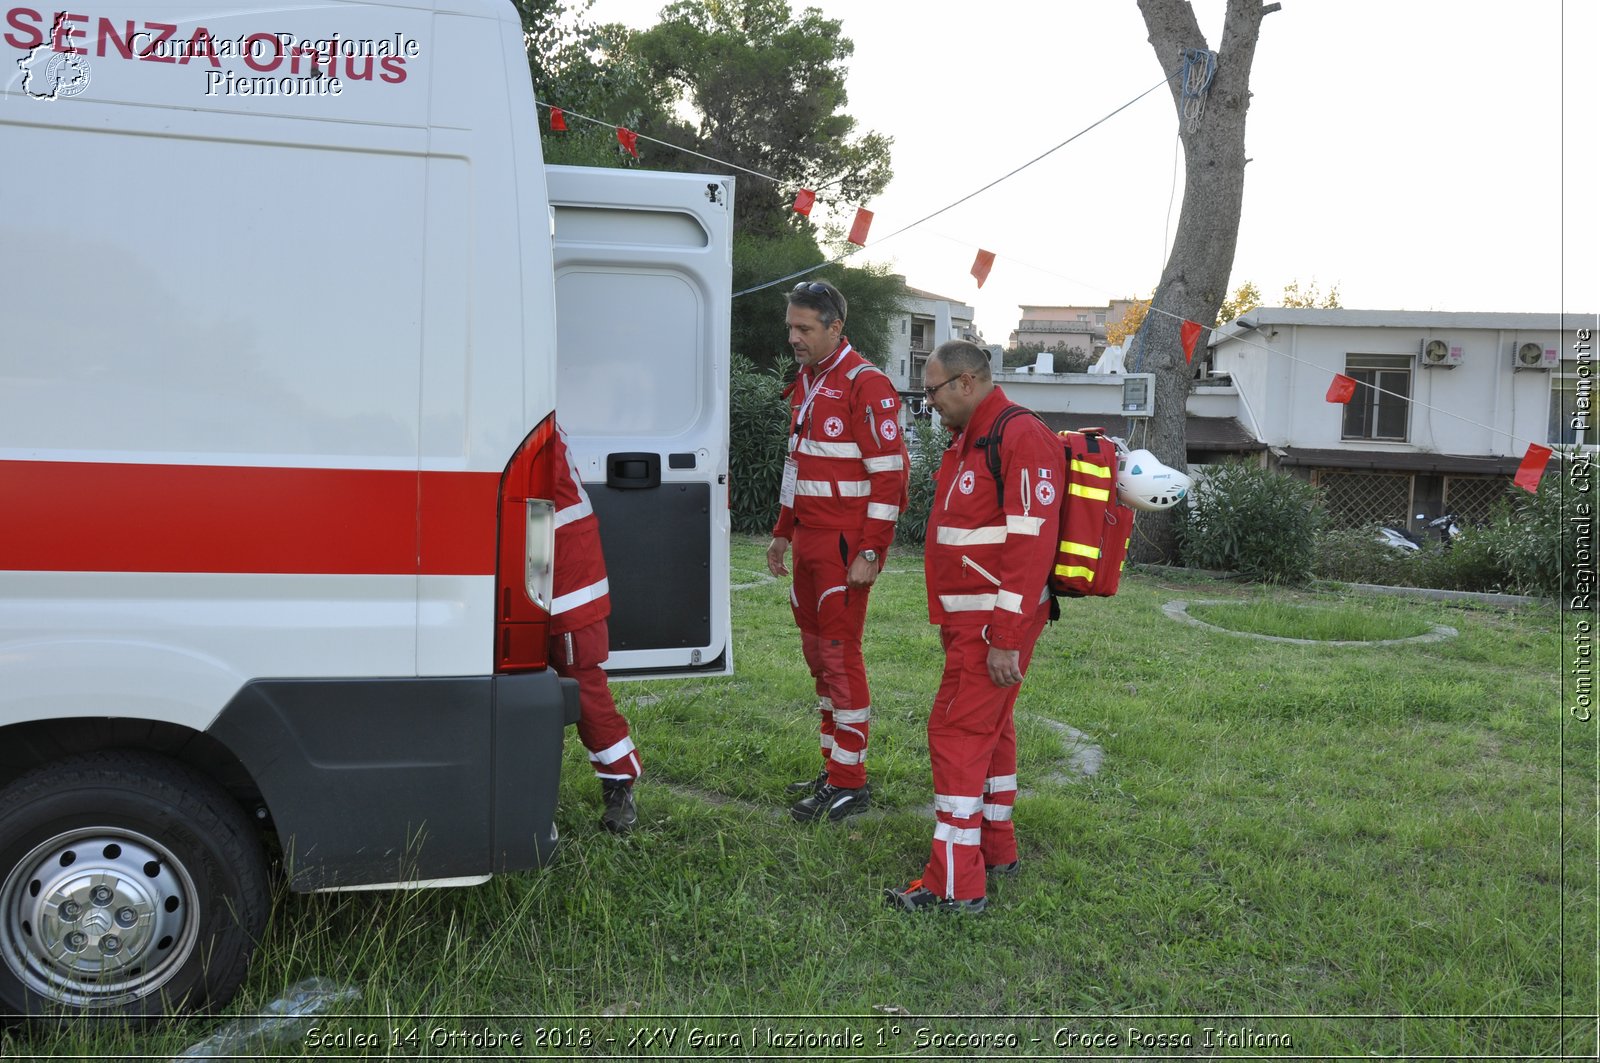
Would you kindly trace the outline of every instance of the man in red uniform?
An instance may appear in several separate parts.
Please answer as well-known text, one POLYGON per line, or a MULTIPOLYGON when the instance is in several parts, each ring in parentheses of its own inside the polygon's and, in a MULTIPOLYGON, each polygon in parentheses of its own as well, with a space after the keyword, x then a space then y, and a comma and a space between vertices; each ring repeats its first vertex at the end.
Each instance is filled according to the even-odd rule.
POLYGON ((630 831, 638 819, 631 786, 643 769, 625 718, 617 710, 602 666, 609 656, 609 588, 597 521, 564 432, 558 427, 555 460, 555 560, 549 660, 557 674, 578 680, 580 695, 579 735, 602 786, 604 809, 600 822, 604 829, 618 833, 630 831))
POLYGON ((1054 560, 1059 531, 1059 493, 1066 485, 1061 441, 1032 414, 1010 416, 997 443, 988 436, 1000 412, 1013 405, 992 381, 987 352, 966 341, 949 341, 934 351, 924 371, 925 392, 944 423, 956 433, 942 460, 926 537, 925 568, 931 622, 939 625, 946 661, 927 727, 934 786, 936 822, 931 854, 921 877, 904 888, 885 891, 886 904, 911 911, 932 907, 976 913, 986 907, 986 872, 1008 874, 1018 869, 1018 855, 1011 817, 1016 794, 1016 742, 1012 710, 1037 639, 1049 617, 1047 578, 1054 560), (999 484, 990 470, 989 449, 998 446, 999 484))
POLYGON ((854 350, 842 332, 848 307, 843 295, 829 282, 802 281, 789 294, 786 324, 800 370, 791 389, 789 457, 785 464, 780 514, 767 555, 768 568, 777 576, 789 575, 784 560, 792 541, 795 567, 790 603, 801 635, 803 653, 820 698, 822 770, 817 777, 792 784, 788 791, 806 793, 790 809, 800 822, 835 821, 866 810, 870 800, 864 764, 870 726, 870 698, 861 646, 869 592, 880 570, 906 499, 909 461, 899 425, 900 399, 890 379, 854 350))

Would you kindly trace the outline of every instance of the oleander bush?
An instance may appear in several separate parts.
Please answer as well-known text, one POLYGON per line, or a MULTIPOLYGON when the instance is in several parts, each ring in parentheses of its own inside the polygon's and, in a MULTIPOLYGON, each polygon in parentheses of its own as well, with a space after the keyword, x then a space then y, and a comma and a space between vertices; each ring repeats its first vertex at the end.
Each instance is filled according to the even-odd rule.
POLYGON ((1190 506, 1180 507, 1176 529, 1180 555, 1186 565, 1238 573, 1252 580, 1269 583, 1303 583, 1311 577, 1317 555, 1318 538, 1327 520, 1319 490, 1304 480, 1245 462, 1231 462, 1212 468, 1204 479, 1197 482, 1190 506))
POLYGON ((925 542, 925 533, 935 494, 934 476, 937 471, 941 458, 950 441, 950 434, 942 427, 935 427, 930 420, 916 420, 907 432, 906 439, 911 458, 908 505, 899 522, 897 537, 900 542, 919 544, 925 542))
POLYGON ((737 532, 760 535, 769 533, 777 519, 779 494, 788 433, 788 404, 783 394, 785 383, 777 370, 760 368, 742 354, 732 355, 730 395, 730 497, 732 528, 737 532))

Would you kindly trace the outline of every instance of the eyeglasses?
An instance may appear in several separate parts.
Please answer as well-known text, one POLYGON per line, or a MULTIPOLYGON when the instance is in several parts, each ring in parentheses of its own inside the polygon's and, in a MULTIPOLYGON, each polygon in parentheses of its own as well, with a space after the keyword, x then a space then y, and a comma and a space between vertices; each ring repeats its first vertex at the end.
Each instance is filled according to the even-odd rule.
POLYGON ((948 378, 938 384, 923 389, 926 398, 931 399, 940 389, 967 374, 963 373, 956 376, 948 378))
POLYGON ((818 282, 811 282, 801 281, 794 286, 792 293, 807 293, 823 297, 833 309, 839 321, 843 322, 845 315, 843 309, 828 286, 818 282))

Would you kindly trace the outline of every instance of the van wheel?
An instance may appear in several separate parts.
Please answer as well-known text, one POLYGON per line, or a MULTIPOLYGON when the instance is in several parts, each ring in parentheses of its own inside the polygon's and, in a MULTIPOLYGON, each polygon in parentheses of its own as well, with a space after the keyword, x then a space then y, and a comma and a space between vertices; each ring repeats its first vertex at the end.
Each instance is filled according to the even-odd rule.
POLYGON ((239 805, 215 783, 184 765, 142 752, 114 751, 80 755, 32 770, 0 791, 0 1009, 25 1015, 118 1014, 137 1018, 220 1006, 236 992, 269 912, 266 865, 259 836, 239 805))

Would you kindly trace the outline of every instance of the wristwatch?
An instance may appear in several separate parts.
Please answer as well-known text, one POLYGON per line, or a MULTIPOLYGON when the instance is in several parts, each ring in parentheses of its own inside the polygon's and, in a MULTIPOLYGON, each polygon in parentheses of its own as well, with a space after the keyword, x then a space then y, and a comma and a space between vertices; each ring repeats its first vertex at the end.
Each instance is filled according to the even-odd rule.
POLYGON ((861 551, 859 556, 871 563, 878 563, 879 557, 876 551, 870 549, 866 549, 861 551))

